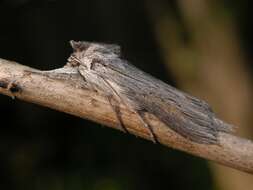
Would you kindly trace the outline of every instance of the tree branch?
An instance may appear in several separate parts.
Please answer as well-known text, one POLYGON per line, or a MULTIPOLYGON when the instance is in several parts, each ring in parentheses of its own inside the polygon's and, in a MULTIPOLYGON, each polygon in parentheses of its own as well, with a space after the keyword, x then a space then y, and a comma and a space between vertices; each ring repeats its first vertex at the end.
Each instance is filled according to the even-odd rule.
MULTIPOLYGON (((117 118, 106 98, 89 89, 79 85, 78 81, 82 80, 79 75, 73 74, 68 80, 64 79, 59 80, 42 74, 36 74, 43 72, 6 60, 0 59, 0 93, 23 100, 34 103, 77 116, 83 118, 91 120, 116 129, 121 130, 117 123, 117 118)), ((151 114, 146 114, 146 117, 153 128, 154 132, 157 136, 160 143, 166 146, 180 150, 236 169, 250 173, 253 173, 253 142, 233 135, 220 132, 218 136, 219 145, 214 145, 198 144, 184 138, 173 131, 161 122, 151 114)), ((123 123, 127 128, 129 132, 137 136, 150 140, 150 135, 148 129, 145 128, 137 116, 123 105, 120 105, 123 123)), ((60 69, 64 72, 64 68, 60 69)))

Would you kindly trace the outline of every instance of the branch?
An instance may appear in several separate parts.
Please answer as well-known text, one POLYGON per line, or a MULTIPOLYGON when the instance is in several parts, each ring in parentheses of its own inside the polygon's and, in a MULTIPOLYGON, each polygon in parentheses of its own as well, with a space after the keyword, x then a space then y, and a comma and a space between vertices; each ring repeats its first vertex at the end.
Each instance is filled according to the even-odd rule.
MULTIPOLYGON (((0 59, 0 93, 26 101, 34 103, 77 116, 83 118, 91 120, 116 129, 121 130, 117 123, 117 119, 106 98, 89 89, 84 86, 78 86, 78 81, 81 80, 79 75, 70 75, 73 77, 64 80, 60 80, 41 74, 37 74, 43 72, 6 60, 0 59)), ((145 114, 148 121, 153 127, 154 132, 157 136, 160 143, 166 146, 174 148, 230 167, 253 174, 253 142, 230 134, 219 132, 218 136, 219 144, 215 145, 201 144, 195 143, 182 137, 170 129, 151 114, 145 114)), ((144 127, 137 116, 123 105, 120 105, 122 120, 129 132, 135 135, 152 141, 148 129, 144 127)), ((64 68, 58 70, 64 72, 64 68)))

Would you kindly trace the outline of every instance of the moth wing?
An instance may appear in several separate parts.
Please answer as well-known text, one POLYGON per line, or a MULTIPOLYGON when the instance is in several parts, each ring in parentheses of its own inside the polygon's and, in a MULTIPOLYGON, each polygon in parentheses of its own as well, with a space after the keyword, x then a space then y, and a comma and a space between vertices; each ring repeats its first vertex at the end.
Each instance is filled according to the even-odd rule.
MULTIPOLYGON (((187 105, 182 105, 182 102, 178 103, 173 102, 169 101, 164 101, 153 92, 149 93, 149 95, 145 94, 141 95, 141 94, 135 95, 131 93, 128 95, 124 94, 134 102, 137 102, 139 108, 141 108, 146 111, 154 115, 161 121, 167 125, 170 128, 182 136, 195 142, 208 144, 212 144, 217 142, 217 133, 219 130, 219 126, 215 122, 215 118, 213 117, 213 113, 200 113, 198 109, 189 110, 185 106, 187 105)), ((166 96, 162 95, 162 97, 166 99, 166 96)))
POLYGON ((119 45, 113 44, 100 44, 102 45, 107 49, 115 54, 119 56, 121 55, 121 49, 119 45))
POLYGON ((167 104, 163 105, 156 104, 158 103, 153 103, 152 107, 148 106, 147 111, 151 113, 168 126, 173 130, 178 133, 182 136, 195 142, 208 144, 217 142, 217 134, 218 130, 216 125, 213 125, 214 118, 210 118, 205 115, 201 115, 196 112, 197 111, 193 112, 187 113, 182 110, 175 105, 171 105, 167 104))
POLYGON ((196 142, 210 144, 217 143, 217 136, 219 131, 230 132, 233 128, 230 124, 224 125, 220 120, 216 118, 209 105, 205 102, 180 91, 149 75, 135 67, 127 63, 117 63, 107 65, 112 70, 110 75, 114 76, 108 80, 114 80, 114 83, 118 83, 121 88, 120 94, 137 108, 142 109, 156 116, 160 120, 173 130, 184 137, 196 142))

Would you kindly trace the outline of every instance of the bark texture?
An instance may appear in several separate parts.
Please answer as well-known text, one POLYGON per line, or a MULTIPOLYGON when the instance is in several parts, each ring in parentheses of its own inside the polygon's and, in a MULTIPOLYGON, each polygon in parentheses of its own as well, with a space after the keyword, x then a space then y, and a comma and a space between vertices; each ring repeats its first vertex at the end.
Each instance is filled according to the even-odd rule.
MULTIPOLYGON (((80 80, 84 80, 77 74, 73 73, 70 78, 66 79, 64 75, 64 68, 60 69, 63 77, 59 80, 46 75, 36 74, 42 71, 37 70, 6 60, 0 59, 0 93, 26 101, 34 103, 67 113, 83 118, 91 120, 113 128, 121 130, 117 122, 117 118, 108 101, 107 98, 102 96, 80 84, 80 80)), ((170 129, 151 114, 146 114, 145 116, 148 121, 153 127, 154 132, 157 136, 161 144, 210 160, 243 171, 250 173, 253 173, 253 145, 252 141, 240 138, 233 135, 221 132, 218 133, 219 145, 199 144, 191 141, 182 137, 170 129)), ((136 114, 127 109, 124 105, 120 105, 122 120, 129 132, 137 136, 150 140, 152 140, 148 129, 144 127, 136 114)))

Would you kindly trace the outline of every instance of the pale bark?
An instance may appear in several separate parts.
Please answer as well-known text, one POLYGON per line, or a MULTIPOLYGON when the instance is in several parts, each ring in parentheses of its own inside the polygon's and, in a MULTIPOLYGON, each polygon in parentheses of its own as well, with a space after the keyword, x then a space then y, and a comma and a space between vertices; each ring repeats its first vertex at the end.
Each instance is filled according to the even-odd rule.
MULTIPOLYGON (((37 70, 12 62, 6 60, 0 59, 0 93, 23 100, 34 103, 74 115, 79 117, 88 119, 116 129, 121 129, 117 123, 117 119, 113 111, 106 98, 87 88, 79 84, 80 76, 76 75, 69 78, 56 79, 43 75, 27 72, 28 71, 36 72, 37 70)), ((207 145, 194 143, 182 137, 170 129, 152 115, 146 114, 147 120, 153 128, 154 132, 157 136, 160 143, 166 146, 181 150, 200 157, 243 171, 250 173, 253 173, 253 145, 252 141, 240 138, 231 134, 219 133, 218 137, 219 143, 218 145, 207 145)), ((122 105, 120 105, 123 123, 127 128, 129 132, 137 136, 150 140, 150 134, 147 128, 143 127, 143 124, 135 114, 122 105)))

